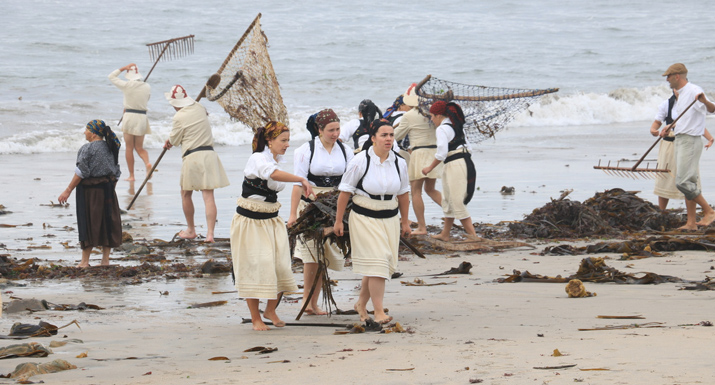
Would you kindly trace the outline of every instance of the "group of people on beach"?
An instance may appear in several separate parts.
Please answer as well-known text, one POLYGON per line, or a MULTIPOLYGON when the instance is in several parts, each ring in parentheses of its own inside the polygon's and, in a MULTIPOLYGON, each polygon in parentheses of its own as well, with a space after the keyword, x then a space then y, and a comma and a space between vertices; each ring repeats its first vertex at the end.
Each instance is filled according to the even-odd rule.
MULTIPOLYGON (((292 271, 286 223, 278 215, 278 193, 292 182, 290 217, 287 226, 293 225, 304 207, 321 192, 338 190, 336 221, 332 230, 338 236, 345 235, 344 217, 348 203, 352 200, 351 213, 348 221, 353 270, 363 277, 359 299, 354 307, 363 322, 368 319, 368 302, 372 301, 376 323, 393 321, 383 310, 385 283, 396 272, 400 237, 412 234, 427 234, 422 189, 445 211, 444 231, 434 237, 448 242, 455 217, 461 222, 469 237, 476 237, 467 206, 474 192, 476 172, 464 131, 465 118, 459 104, 436 100, 427 111, 421 109, 414 84, 383 113, 371 100, 363 100, 358 107, 359 118, 341 127, 341 120, 332 109, 324 109, 310 117, 307 126, 313 138, 295 151, 293 174, 279 169, 279 164, 290 144, 290 131, 284 122, 271 121, 254 131, 251 154, 244 169, 244 179, 230 231, 235 282, 240 297, 246 298, 254 330, 268 330, 263 316, 279 327, 285 325, 274 311, 283 292, 298 290, 292 271), (412 232, 408 218, 410 191, 418 227, 412 232), (444 194, 436 189, 436 178, 443 179, 444 194), (268 301, 262 317, 258 307, 261 299, 268 301)), ((83 256, 80 267, 89 266, 89 255, 93 247, 103 247, 102 265, 109 265, 109 250, 121 244, 121 222, 114 188, 121 173, 118 161, 119 140, 105 121, 95 120, 87 124, 85 134, 88 141, 78 152, 77 167, 70 185, 60 196, 60 203, 66 202, 73 189, 77 188, 78 225, 83 256)), ((163 147, 168 150, 180 144, 182 153, 181 188, 182 205, 188 227, 177 234, 181 239, 197 238, 194 222, 193 191, 201 191, 206 205, 207 233, 205 242, 213 242, 217 210, 212 191, 230 184, 214 146, 206 109, 189 96, 181 85, 175 85, 165 96, 176 111, 171 132, 163 147)), ((152 166, 143 147, 143 138, 150 130, 146 112, 150 90, 133 63, 111 72, 108 79, 124 93, 123 130, 130 181, 134 178, 134 151, 144 161, 148 174, 152 166), (118 77, 124 71, 126 80, 118 77)), ((318 244, 301 240, 295 256, 303 260, 305 294, 318 279, 318 244)), ((340 270, 344 265, 344 256, 333 244, 326 242, 323 263, 331 269, 340 270)), ((313 295, 306 306, 306 314, 326 314, 318 305, 319 292, 313 295)))
POLYGON ((659 197, 658 205, 661 210, 666 209, 670 199, 685 199, 687 218, 686 224, 678 229, 682 230, 697 230, 699 226, 709 226, 715 219, 715 213, 702 194, 699 167, 699 163, 703 148, 708 149, 715 140, 705 127, 705 114, 715 112, 715 104, 708 100, 702 88, 689 82, 687 77, 688 71, 683 63, 674 63, 663 74, 674 94, 659 105, 656 117, 650 128, 651 135, 662 137, 658 158, 658 168, 671 170, 656 179, 654 194, 659 197), (697 206, 701 206, 702 218, 699 222, 696 215, 697 206), (703 147, 701 136, 708 140, 703 147), (663 123, 667 124, 661 128, 663 123))

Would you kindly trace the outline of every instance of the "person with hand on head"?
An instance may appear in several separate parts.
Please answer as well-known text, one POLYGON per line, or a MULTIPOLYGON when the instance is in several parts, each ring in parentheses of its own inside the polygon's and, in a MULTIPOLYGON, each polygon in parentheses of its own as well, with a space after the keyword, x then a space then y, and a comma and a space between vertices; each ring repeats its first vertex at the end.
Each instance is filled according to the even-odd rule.
MULTIPOLYGON (((294 154, 294 174, 308 180, 315 194, 334 191, 340 183, 348 163, 354 157, 353 152, 338 140, 340 133, 340 120, 332 109, 323 109, 314 117, 315 130, 313 139, 297 149, 294 154)), ((303 261, 304 290, 303 298, 304 302, 310 297, 310 303, 305 309, 305 313, 309 315, 323 315, 327 313, 318 307, 318 300, 322 285, 322 275, 317 275, 318 269, 318 248, 313 240, 304 240, 299 236, 296 248, 295 257, 303 261), (315 282, 315 290, 311 297, 310 292, 315 282)), ((304 209, 310 201, 310 197, 306 196, 301 183, 295 183, 292 191, 290 216, 288 220, 288 227, 292 226, 296 221, 300 212, 304 209)), ((344 266, 344 256, 335 243, 326 240, 323 244, 324 256, 323 262, 330 270, 341 271, 344 266)))
POLYGON ((151 88, 149 84, 142 81, 142 77, 135 63, 131 63, 110 73, 108 77, 112 84, 113 84, 123 92, 123 100, 124 110, 122 118, 122 129, 124 140, 126 146, 125 157, 129 172, 129 176, 126 180, 131 181, 135 181, 134 172, 134 151, 144 162, 147 173, 151 170, 152 166, 150 162, 148 152, 143 148, 145 135, 151 133, 147 112, 148 102, 151 95, 151 88), (125 75, 126 81, 119 78, 118 76, 122 71, 126 71, 125 75))
POLYGON ((122 232, 120 211, 115 189, 116 183, 121 174, 118 158, 121 143, 109 126, 103 120, 93 120, 86 124, 84 135, 88 143, 84 144, 78 152, 75 173, 69 185, 58 198, 59 203, 65 204, 72 192, 76 187, 76 211, 80 245, 82 250, 82 259, 78 267, 89 267, 89 260, 91 252, 94 247, 102 247, 102 260, 101 265, 109 265, 109 256, 111 248, 120 246, 122 241, 122 232))
POLYGON ((698 226, 709 226, 715 219, 715 211, 709 205, 703 196, 701 190, 698 186, 699 174, 698 176, 699 163, 703 148, 701 136, 705 135, 705 114, 715 112, 715 104, 709 101, 700 87, 689 82, 687 78, 688 71, 684 64, 677 63, 670 66, 663 75, 670 86, 678 95, 672 112, 680 118, 674 127, 666 126, 660 132, 660 137, 665 137, 672 127, 675 137, 675 154, 677 166, 676 178, 676 187, 684 194, 686 201, 687 222, 679 230, 697 230, 698 226), (697 206, 701 207, 703 218, 698 222, 696 213, 697 206), (692 103, 692 107, 688 108, 692 103))
POLYGON ((478 239, 467 206, 474 193, 476 177, 476 170, 473 163, 463 128, 465 121, 464 115, 460 106, 452 102, 447 103, 441 100, 433 103, 430 108, 431 120, 437 128, 436 132, 437 148, 432 163, 421 171, 426 176, 444 161, 444 168, 442 174, 442 182, 444 193, 442 204, 444 215, 444 228, 440 234, 432 237, 446 242, 450 240, 450 234, 455 218, 460 221, 469 238, 478 239))
POLYGON ((334 233, 339 236, 344 236, 344 217, 348 202, 352 199, 352 207, 348 221, 353 267, 353 271, 362 276, 360 295, 354 307, 363 322, 369 318, 367 305, 370 300, 374 308, 375 321, 382 324, 390 322, 393 318, 384 312, 383 304, 386 282, 391 278, 397 267, 400 235, 408 236, 411 232, 408 216, 409 206, 409 187, 406 162, 391 149, 394 143, 394 129, 388 120, 380 119, 372 122, 369 133, 370 140, 366 141, 363 148, 350 162, 338 188, 341 192, 338 198, 334 228, 334 233))
POLYGON ((183 239, 195 239, 197 235, 194 220, 194 207, 192 199, 192 192, 201 190, 205 206, 207 226, 207 234, 204 242, 213 242, 217 211, 214 195, 214 190, 229 185, 229 181, 218 155, 213 148, 213 136, 206 109, 199 103, 187 95, 185 89, 180 85, 175 85, 165 96, 176 112, 172 120, 172 130, 164 145, 164 149, 170 149, 174 146, 180 145, 182 154, 182 165, 180 181, 182 204, 183 211, 187 222, 187 229, 179 231, 178 236, 183 239))
POLYGON ((279 165, 289 146, 290 136, 289 128, 280 122, 271 121, 264 126, 256 130, 252 145, 253 153, 249 158, 244 170, 244 179, 241 196, 237 201, 237 207, 231 225, 231 247, 235 284, 240 297, 245 298, 251 315, 253 329, 257 331, 270 330, 262 318, 259 309, 259 301, 266 298, 267 304, 263 316, 271 320, 274 326, 282 328, 286 324, 277 316, 276 309, 280 296, 284 291, 298 291, 292 272, 289 241, 285 221, 277 214, 281 205, 277 201, 277 194, 285 188, 285 183, 300 183, 306 196, 313 195, 312 187, 306 178, 294 175, 279 169, 279 165))

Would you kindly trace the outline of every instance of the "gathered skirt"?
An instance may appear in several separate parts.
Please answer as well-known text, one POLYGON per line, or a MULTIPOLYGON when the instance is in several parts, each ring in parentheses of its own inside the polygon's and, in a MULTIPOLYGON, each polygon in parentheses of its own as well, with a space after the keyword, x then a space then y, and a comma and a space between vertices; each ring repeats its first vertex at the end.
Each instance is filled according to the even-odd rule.
MULTIPOLYGON (((335 243, 326 240, 323 244, 324 252, 324 262, 327 268, 337 271, 343 270, 344 264, 344 256, 342 252, 335 243)), ((317 249, 315 241, 311 240, 303 240, 303 236, 298 236, 294 257, 301 259, 305 263, 317 263, 317 249)), ((334 190, 332 187, 326 188, 313 186, 314 193, 317 194, 334 190)), ((299 216, 308 204, 302 199, 297 207, 299 216)))
MULTIPOLYGON (((663 169, 669 169, 670 173, 659 173, 656 179, 654 189, 654 194, 659 197, 670 199, 684 200, 685 196, 678 190, 675 184, 675 176, 677 172, 677 164, 675 156, 675 149, 674 142, 672 142, 661 140, 658 155, 658 168, 663 169)), ((698 187, 701 188, 700 178, 698 176, 698 187)))
MULTIPOLYGON (((353 271, 360 275, 371 277, 381 277, 389 280, 397 268, 399 243, 400 239, 400 223, 399 214, 391 218, 374 218, 351 211, 349 218, 349 234, 352 252, 352 259, 353 271)), ((375 200, 359 195, 352 195, 353 203, 371 210, 386 210, 395 209, 398 204, 396 199, 385 201, 375 200)))
POLYGON ((187 191, 210 190, 228 186, 229 181, 222 164, 217 153, 212 151, 198 151, 190 154, 183 158, 180 180, 181 190, 187 191))
MULTIPOLYGON (((470 217, 467 207, 464 200, 467 195, 468 180, 466 159, 458 159, 445 164, 444 165, 442 177, 443 192, 442 209, 446 218, 453 218, 460 220, 470 217)), ((448 153, 448 156, 462 151, 461 148, 448 153)))
POLYGON ((82 249, 89 247, 117 247, 121 245, 122 235, 122 228, 120 210, 115 189, 117 178, 105 176, 105 177, 84 178, 77 187, 76 192, 77 219, 80 245, 82 249))
MULTIPOLYGON (((256 299, 276 299, 279 293, 298 290, 291 268, 291 261, 287 230, 284 220, 279 216, 268 219, 252 219, 239 214, 234 214, 230 230, 230 240, 235 280, 235 285, 240 297, 256 299)), ((280 203, 270 203, 249 199, 239 198, 237 202, 238 206, 251 211, 263 213, 270 213, 277 212, 280 207, 280 203)))
POLYGON ((408 163, 408 170, 409 180, 412 181, 426 178, 433 179, 438 179, 442 173, 443 164, 441 164, 436 167, 426 176, 422 174, 422 170, 432 164, 435 159, 436 148, 422 148, 411 151, 410 160, 408 163))

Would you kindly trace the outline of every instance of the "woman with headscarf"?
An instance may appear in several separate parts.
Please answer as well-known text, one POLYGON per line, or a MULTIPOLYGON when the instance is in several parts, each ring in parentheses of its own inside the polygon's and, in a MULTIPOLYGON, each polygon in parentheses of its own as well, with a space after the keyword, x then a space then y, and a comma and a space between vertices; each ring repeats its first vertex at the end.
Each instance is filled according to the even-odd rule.
POLYGON ((438 205, 442 205, 442 193, 435 188, 436 180, 441 176, 441 164, 424 176, 422 172, 423 168, 430 165, 434 159, 437 148, 437 140, 435 127, 427 116, 419 109, 419 100, 415 90, 416 84, 412 84, 402 96, 404 105, 409 106, 409 110, 403 115, 395 130, 395 140, 400 140, 409 135, 411 149, 408 169, 411 191, 412 208, 416 216, 418 227, 412 234, 427 234, 425 214, 425 206, 422 196, 423 187, 428 196, 438 205))
POLYGON ((89 143, 83 145, 78 152, 74 176, 66 190, 59 196, 58 201, 62 204, 66 203, 72 191, 77 187, 76 202, 76 211, 80 244, 82 251, 82 259, 78 267, 88 267, 90 254, 94 247, 102 247, 102 260, 101 265, 109 265, 109 255, 112 247, 117 247, 121 245, 122 233, 120 211, 115 190, 116 183, 121 174, 118 158, 121 143, 109 126, 103 120, 93 120, 87 124, 84 133, 86 139, 89 143))
POLYGON ((372 122, 369 139, 362 150, 350 162, 339 187, 341 192, 338 198, 334 231, 339 237, 344 234, 343 220, 347 205, 352 196, 352 207, 348 222, 353 266, 353 272, 363 276, 359 298, 354 308, 360 316, 361 321, 368 320, 367 302, 371 301, 374 308, 375 321, 382 324, 390 322, 393 318, 384 312, 383 303, 386 281, 391 278, 397 267, 399 242, 401 233, 406 236, 410 234, 408 214, 409 206, 407 168, 406 162, 392 151, 394 140, 394 129, 388 121, 382 119, 372 122))
POLYGON ((231 246, 235 283, 240 297, 246 298, 254 330, 261 331, 269 329, 262 319, 259 309, 259 299, 267 299, 267 305, 263 315, 272 321, 274 326, 281 327, 286 325, 275 312, 281 292, 299 290, 292 275, 290 249, 285 221, 277 215, 281 205, 277 201, 277 194, 285 188, 285 183, 301 183, 307 196, 313 195, 312 187, 307 179, 279 170, 278 165, 289 146, 290 134, 288 127, 278 122, 272 121, 255 131, 252 145, 253 153, 249 158, 244 170, 244 178, 241 197, 237 201, 237 205, 231 226, 231 246))
MULTIPOLYGON (((294 154, 294 172, 297 176, 305 178, 309 181, 315 194, 331 191, 337 188, 346 169, 348 162, 354 157, 353 152, 338 140, 340 133, 340 120, 332 109, 325 109, 317 113, 314 120, 317 136, 297 149, 294 154)), ((299 237, 297 245, 295 256, 303 261, 304 291, 303 302, 310 298, 310 302, 305 309, 305 313, 311 315, 322 315, 327 314, 317 306, 322 284, 322 275, 316 276, 318 269, 318 253, 317 246, 314 241, 306 241, 299 237), (309 293, 315 282, 315 289, 312 297, 309 293)), ((299 214, 311 200, 305 195, 301 183, 294 184, 291 199, 291 208, 288 226, 292 226, 297 219, 299 214)), ((325 241, 323 245, 324 251, 324 264, 329 268, 336 271, 342 270, 344 263, 344 256, 335 243, 325 241)))
POLYGON ((362 148, 364 143, 369 139, 369 129, 372 122, 373 121, 381 118, 382 113, 378 107, 369 99, 365 99, 360 102, 358 109, 358 115, 359 119, 352 120, 342 127, 339 139, 344 143, 349 143, 352 141, 353 147, 357 150, 362 148))
POLYGON ((477 239, 477 236, 471 218, 466 206, 470 202, 474 192, 476 177, 476 172, 463 129, 465 118, 460 106, 452 102, 436 101, 430 108, 431 119, 436 127, 437 147, 433 162, 422 170, 422 175, 427 175, 444 161, 444 169, 442 175, 442 181, 444 192, 442 207, 444 214, 444 228, 440 234, 432 237, 445 241, 449 241, 451 228, 455 219, 459 219, 469 238, 477 239))

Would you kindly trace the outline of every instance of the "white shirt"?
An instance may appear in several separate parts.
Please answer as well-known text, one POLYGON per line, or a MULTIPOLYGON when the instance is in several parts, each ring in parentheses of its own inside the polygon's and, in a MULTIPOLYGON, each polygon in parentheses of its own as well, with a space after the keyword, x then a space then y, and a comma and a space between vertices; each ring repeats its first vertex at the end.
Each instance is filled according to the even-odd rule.
MULTIPOLYGON (((319 138, 315 138, 315 145, 312 163, 310 163, 310 144, 308 141, 294 151, 294 174, 307 179, 309 168, 313 175, 320 176, 334 176, 343 175, 346 169, 347 164, 351 161, 354 156, 351 146, 344 144, 345 152, 344 156, 339 144, 335 143, 330 153, 325 148, 319 138)), ((302 183, 294 183, 299 187, 302 183)), ((314 182, 309 182, 314 186, 314 182)))
POLYGON ((381 163, 379 157, 375 154, 373 146, 366 151, 363 151, 357 154, 349 163, 338 190, 367 197, 369 197, 368 193, 375 195, 385 195, 389 194, 395 196, 401 195, 410 191, 409 180, 406 161, 390 152, 387 159, 381 163), (357 184, 364 174, 365 176, 362 183, 365 191, 357 189, 357 184), (367 164, 366 154, 369 154, 371 164, 365 175, 367 164), (400 170, 399 176, 394 162, 398 162, 398 166, 400 170))
MULTIPOLYGON (((278 168, 278 162, 274 159, 270 149, 266 146, 263 152, 257 153, 259 152, 254 153, 250 156, 244 169, 244 176, 249 179, 259 178, 267 181, 268 188, 277 192, 282 191, 285 187, 286 183, 275 181, 270 177, 278 168)), ((266 197, 259 195, 252 195, 247 198, 263 201, 265 201, 266 197)), ((279 160, 282 160, 282 156, 279 155, 279 160)))
MULTIPOLYGON (((352 138, 353 134, 356 132, 360 125, 360 120, 356 119, 350 121, 340 128, 340 134, 339 139, 345 144, 349 147, 354 145, 352 138)), ((364 144, 370 137, 367 133, 358 137, 358 149, 362 148, 364 144)), ((400 149, 395 140, 393 143, 393 150, 399 152, 400 149)))
MULTIPOLYGON (((668 114, 669 99, 665 99, 658 107, 658 110, 656 116, 655 115, 655 120, 661 122, 661 123, 665 123, 666 118, 668 114)), ((673 109, 671 112, 671 117, 674 121, 677 117, 677 116, 675 112, 675 105, 673 109)))
MULTIPOLYGON (((437 127, 436 131, 437 143, 437 150, 435 156, 436 159, 440 161, 444 161, 447 157, 449 151, 448 146, 449 142, 453 140, 456 134, 454 130, 451 126, 447 125, 452 123, 450 119, 445 117, 441 124, 437 127)), ((465 148, 468 150, 470 150, 469 146, 461 145, 456 148, 465 148)))
POLYGON ((391 117, 395 117, 395 118, 392 124, 394 128, 398 128, 397 127, 402 119, 403 115, 404 115, 405 111, 394 111, 391 116, 391 117))
MULTIPOLYGON (((694 136, 703 136, 705 127, 705 116, 707 112, 707 108, 703 103, 696 101, 694 105, 684 114, 676 124, 674 131, 674 135, 683 134, 694 136)), ((685 109, 696 99, 697 95, 703 92, 702 88, 689 82, 678 91, 679 96, 672 110, 674 116, 680 116, 685 109)))

